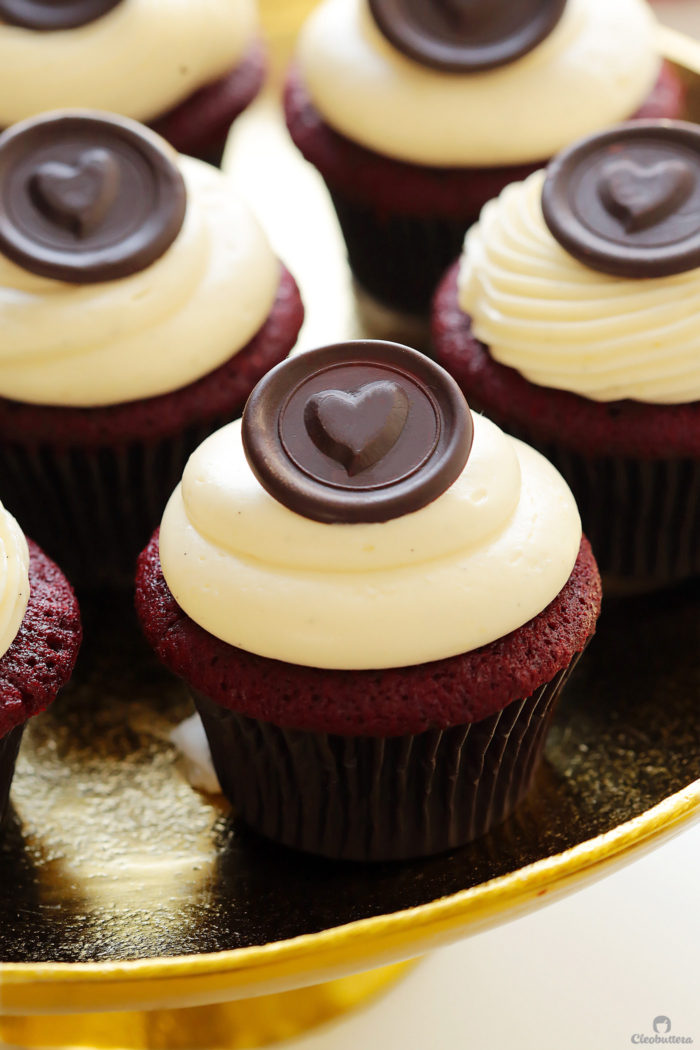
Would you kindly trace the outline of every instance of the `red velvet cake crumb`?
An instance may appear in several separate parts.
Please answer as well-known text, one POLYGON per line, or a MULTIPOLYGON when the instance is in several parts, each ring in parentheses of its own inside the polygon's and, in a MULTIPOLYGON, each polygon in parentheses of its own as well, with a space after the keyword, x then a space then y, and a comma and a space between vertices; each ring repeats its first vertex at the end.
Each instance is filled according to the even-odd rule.
POLYGON ((433 336, 436 358, 456 380, 473 408, 483 411, 499 425, 509 430, 525 428, 529 441, 545 443, 555 440, 558 444, 587 456, 629 456, 645 460, 700 456, 700 402, 667 405, 625 400, 610 402, 595 401, 570 392, 534 385, 514 369, 498 363, 491 356, 487 347, 476 339, 472 332, 470 319, 458 305, 458 262, 447 273, 435 296, 433 316, 433 336))
POLYGON ((59 690, 67 683, 72 673, 82 638, 82 632, 79 609, 73 590, 61 571, 32 540, 28 540, 30 557, 29 572, 30 594, 28 605, 18 633, 11 646, 0 660, 0 738, 51 704, 59 690))
POLYGON ((513 700, 527 697, 568 665, 593 634, 601 603, 600 577, 588 542, 584 537, 575 566, 565 586, 544 611, 517 630, 474 651, 430 663, 383 670, 329 670, 300 666, 254 655, 219 640, 192 621, 177 604, 161 572, 157 531, 139 559, 135 602, 144 632, 162 662, 194 688, 225 708, 282 727, 353 736, 399 736, 475 722, 497 712, 513 700))

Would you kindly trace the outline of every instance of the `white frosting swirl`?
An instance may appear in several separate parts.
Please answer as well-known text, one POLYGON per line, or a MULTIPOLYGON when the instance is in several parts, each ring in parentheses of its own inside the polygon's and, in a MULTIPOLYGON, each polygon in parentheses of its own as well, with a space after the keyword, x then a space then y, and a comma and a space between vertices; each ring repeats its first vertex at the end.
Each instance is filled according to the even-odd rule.
POLYGON ((535 162, 548 158, 573 140, 631 116, 650 91, 658 75, 660 62, 655 45, 653 16, 643 0, 569 0, 562 18, 548 38, 526 55, 509 64, 482 73, 452 74, 432 70, 402 55, 382 35, 370 15, 367 0, 323 0, 306 24, 300 38, 299 59, 303 78, 317 109, 331 127, 383 155, 420 164, 444 166, 491 166, 535 162))
POLYGON ((200 87, 218 78, 237 64, 257 34, 256 0, 123 0, 110 13, 86 25, 68 30, 45 32, 0 23, 0 127, 50 109, 80 107, 109 110, 146 122, 169 110, 200 87))
POLYGON ((212 435, 193 455, 165 511, 160 532, 160 556, 164 576, 177 602, 195 622, 224 641, 260 655, 303 665, 340 669, 393 667, 426 662, 472 650, 517 628, 542 611, 563 587, 575 563, 581 539, 580 519, 570 490, 551 464, 531 448, 506 436, 488 419, 476 416, 474 442, 469 460, 459 479, 435 501, 415 512, 385 523, 330 525, 306 519, 275 501, 254 478, 242 449, 240 420, 212 435))
POLYGON ((236 194, 227 177, 207 164, 173 154, 186 180, 188 205, 182 229, 170 248, 151 266, 126 278, 97 284, 70 284, 34 275, 0 256, 0 396, 24 402, 68 406, 99 406, 150 397, 184 387, 217 367, 243 347, 258 330, 272 308, 281 275, 278 262, 259 224, 236 194))
POLYGON ((29 555, 26 540, 16 521, 0 503, 0 658, 4 655, 13 643, 22 622, 28 603, 30 590, 29 579, 29 555))
POLYGON ((459 304, 471 316, 473 333, 488 346, 494 360, 514 368, 536 385, 570 391, 593 400, 605 402, 628 398, 650 403, 683 403, 700 399, 700 318, 697 307, 700 294, 700 268, 667 277, 638 279, 615 277, 590 269, 568 254, 556 241, 545 224, 540 203, 545 172, 537 172, 521 183, 513 183, 483 209, 479 221, 467 233, 459 280, 459 304))

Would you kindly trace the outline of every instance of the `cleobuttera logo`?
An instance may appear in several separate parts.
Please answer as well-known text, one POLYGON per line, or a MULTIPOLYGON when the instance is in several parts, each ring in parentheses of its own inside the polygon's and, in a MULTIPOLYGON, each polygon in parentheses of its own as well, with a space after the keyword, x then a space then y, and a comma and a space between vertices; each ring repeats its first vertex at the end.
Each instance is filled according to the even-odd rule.
POLYGON ((672 1045, 693 1044, 694 1041, 692 1037, 688 1036, 671 1035, 671 1021, 666 1015, 660 1015, 653 1019, 652 1026, 654 1034, 647 1035, 640 1033, 636 1033, 631 1036, 631 1043, 637 1045, 657 1045, 661 1044, 672 1045))

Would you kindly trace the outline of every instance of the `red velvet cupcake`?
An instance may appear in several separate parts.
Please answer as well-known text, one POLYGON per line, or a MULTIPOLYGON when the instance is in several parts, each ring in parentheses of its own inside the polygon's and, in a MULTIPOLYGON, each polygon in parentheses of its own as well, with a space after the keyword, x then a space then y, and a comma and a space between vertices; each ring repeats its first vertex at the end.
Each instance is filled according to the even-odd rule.
POLYGON ((394 343, 347 343, 296 357, 272 370, 251 395, 243 419, 212 435, 192 456, 154 537, 140 558, 135 603, 145 634, 162 661, 189 684, 207 731, 217 776, 239 815, 257 831, 286 845, 331 857, 358 860, 397 859, 440 852, 467 842, 506 818, 532 785, 556 699, 593 632, 600 607, 600 580, 570 493, 557 473, 539 454, 508 438, 484 418, 472 418, 456 386, 442 370, 422 356, 394 343))
POLYGON ((617 588, 638 590, 674 583, 700 573, 700 333, 695 310, 700 287, 700 134, 695 124, 651 122, 625 125, 576 144, 551 163, 549 170, 510 187, 484 210, 480 220, 468 233, 462 262, 447 273, 435 298, 433 327, 436 355, 473 404, 506 429, 539 449, 554 463, 572 488, 601 570, 617 588))
POLYGON ((219 165, 231 124, 256 96, 265 78, 265 55, 261 46, 254 0, 208 0, 194 4, 162 0, 156 5, 133 0, 92 0, 86 3, 58 4, 53 0, 11 0, 0 5, 0 85, 0 126, 8 127, 18 121, 57 108, 90 107, 114 112, 148 124, 179 151, 219 165))
POLYGON ((478 14, 478 27, 445 4, 390 3, 386 0, 323 0, 302 32, 297 63, 286 84, 285 104, 288 127, 296 145, 326 180, 342 227, 353 272, 361 287, 388 306, 415 313, 426 312, 439 278, 460 249, 465 230, 477 217, 482 206, 508 183, 526 176, 574 138, 630 117, 680 117, 684 93, 677 75, 657 57, 652 16, 640 0, 611 4, 604 0, 571 0, 533 4, 529 14, 505 0, 485 0, 478 14))
POLYGON ((216 169, 173 153, 159 138, 135 123, 101 114, 81 113, 30 120, 0 137, 0 193, 5 207, 0 223, 0 281, 7 290, 1 312, 5 334, 0 355, 0 461, 6 505, 78 585, 130 584, 136 557, 151 534, 192 450, 211 432, 238 415, 257 380, 292 350, 304 315, 296 283, 274 255, 259 226, 216 169))
POLYGON ((82 634, 78 605, 70 585, 55 564, 31 541, 26 541, 13 518, 0 506, 0 544, 2 548, 4 572, 0 590, 0 824, 5 816, 16 759, 26 721, 49 706, 70 678, 80 645, 82 634))

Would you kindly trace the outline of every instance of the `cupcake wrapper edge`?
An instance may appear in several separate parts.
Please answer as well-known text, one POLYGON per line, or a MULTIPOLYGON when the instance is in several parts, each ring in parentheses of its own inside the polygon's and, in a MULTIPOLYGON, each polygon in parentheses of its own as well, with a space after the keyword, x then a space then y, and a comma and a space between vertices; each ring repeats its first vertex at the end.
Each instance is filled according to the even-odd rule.
POLYGON ((434 854, 465 844, 505 820, 528 791, 540 759, 555 702, 576 660, 528 698, 511 702, 503 710, 476 723, 401 737, 350 737, 282 728, 237 714, 194 692, 194 697, 210 743, 214 765, 223 790, 242 819, 257 832, 284 845, 332 858, 360 861, 395 860, 434 854))

